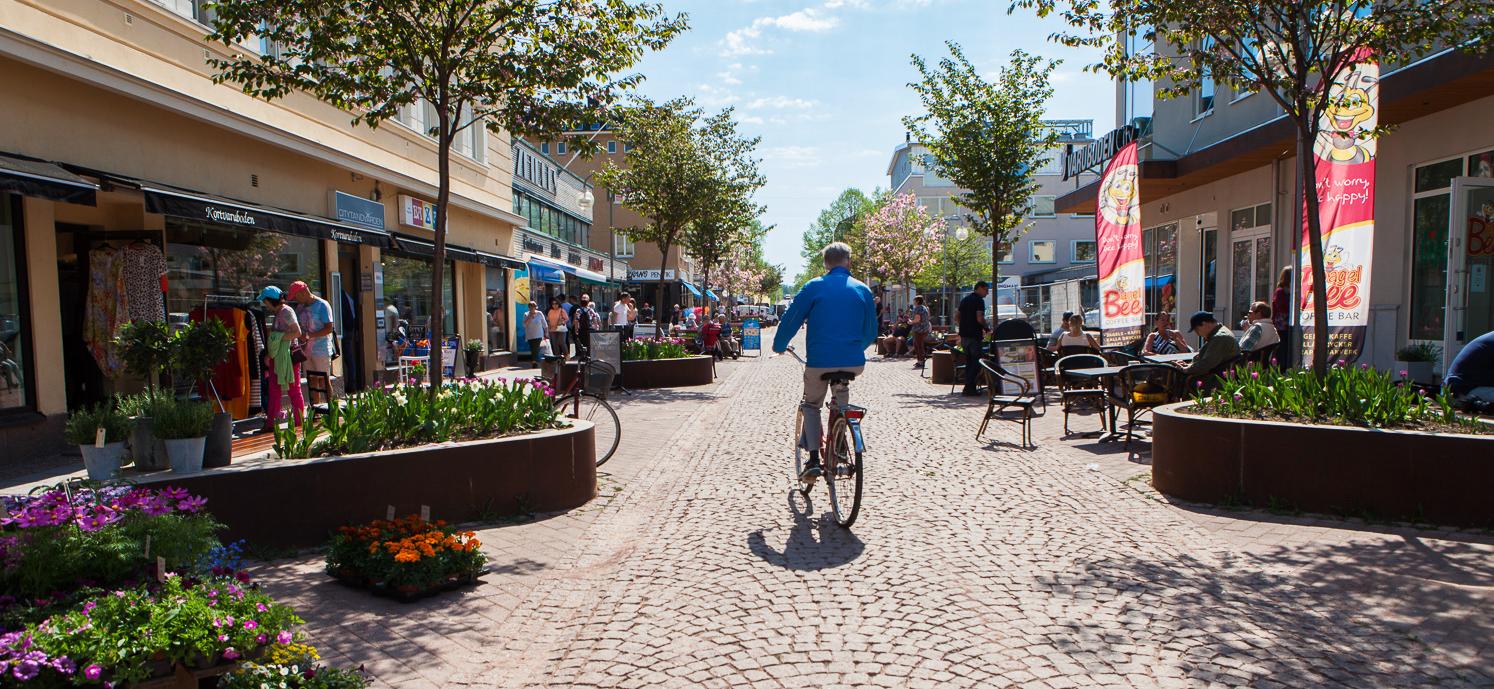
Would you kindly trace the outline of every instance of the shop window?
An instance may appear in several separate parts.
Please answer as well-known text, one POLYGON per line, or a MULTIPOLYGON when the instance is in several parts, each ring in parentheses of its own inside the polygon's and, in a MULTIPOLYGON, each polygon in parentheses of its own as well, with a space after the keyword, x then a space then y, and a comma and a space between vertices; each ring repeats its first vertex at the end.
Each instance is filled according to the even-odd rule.
POLYGON ((635 242, 623 233, 614 233, 614 252, 617 257, 630 258, 635 255, 636 247, 635 242))
POLYGON ((1071 263, 1084 264, 1091 264, 1096 262, 1097 256, 1097 244, 1095 240, 1073 240, 1071 246, 1071 263))
POLYGON ((1144 255, 1146 277, 1145 294, 1147 314, 1149 318, 1160 312, 1166 312, 1176 316, 1177 303, 1176 298, 1177 238, 1178 225, 1174 223, 1143 230, 1142 244, 1144 255))
POLYGON ((503 351, 508 350, 508 334, 510 330, 510 320, 508 304, 507 277, 508 271, 501 267, 485 266, 485 293, 486 297, 485 310, 487 321, 487 344, 490 352, 503 351))
POLYGON ((284 289, 297 280, 306 282, 316 294, 322 295, 322 243, 318 239, 243 228, 171 221, 166 224, 166 257, 168 285, 168 311, 174 315, 184 315, 212 298, 252 303, 263 286, 274 285, 284 289))
POLYGON ((1453 178, 1463 175, 1463 159, 1453 159, 1416 168, 1414 192, 1418 193, 1437 190, 1437 189, 1450 188, 1453 178))
MULTIPOLYGON (((429 333, 432 299, 432 276, 433 264, 429 258, 385 254, 382 258, 384 285, 386 322, 392 321, 397 325, 403 325, 414 338, 429 333)), ((446 335, 454 335, 457 331, 454 291, 455 271, 453 261, 447 261, 444 270, 445 278, 442 288, 443 330, 446 335)))
POLYGON ((1201 287, 1200 292, 1200 302, 1202 310, 1217 314, 1217 240, 1218 230, 1213 228, 1203 230, 1200 264, 1201 287))
POLYGON ((998 261, 999 264, 1008 265, 1014 263, 1013 245, 1009 242, 1002 242, 1000 245, 998 261))
MULTIPOLYGON (((1196 90, 1196 115, 1201 116, 1208 114, 1213 110, 1216 90, 1216 85, 1214 77, 1210 68, 1204 65, 1201 72, 1199 85, 1196 90)), ((1203 38, 1200 50, 1208 51, 1213 48, 1215 41, 1211 38, 1203 38)))
POLYGON ((1056 241, 1052 240, 1033 240, 1029 242, 1029 263, 1038 264, 1050 264, 1056 262, 1056 241))
POLYGON ((1032 197, 1029 213, 1031 217, 1053 217, 1056 215, 1055 208, 1056 197, 1048 195, 1040 195, 1032 197))
POLYGON ((30 375, 31 339, 22 248, 21 241, 20 204, 15 196, 0 195, 0 413, 32 407, 33 382, 30 375))
POLYGON ((1410 327, 1409 338, 1416 340, 1442 340, 1444 332, 1444 316, 1446 296, 1447 240, 1448 219, 1451 212, 1451 193, 1442 193, 1416 198, 1413 203, 1413 231, 1410 327))

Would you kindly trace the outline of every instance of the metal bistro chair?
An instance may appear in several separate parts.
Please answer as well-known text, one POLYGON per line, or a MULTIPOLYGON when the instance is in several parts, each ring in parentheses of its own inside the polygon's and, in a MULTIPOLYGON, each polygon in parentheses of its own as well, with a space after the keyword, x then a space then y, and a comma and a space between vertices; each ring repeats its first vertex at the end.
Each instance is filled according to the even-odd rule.
POLYGON ((329 373, 314 371, 306 371, 305 373, 308 397, 306 401, 311 415, 325 415, 329 413, 332 396, 332 390, 329 373))
POLYGON ((1273 358, 1279 343, 1271 343, 1273 344, 1263 346, 1245 354, 1245 359, 1247 363, 1255 363, 1263 365, 1269 365, 1273 358))
POLYGON ((992 419, 1000 419, 999 414, 1008 408, 1019 408, 1022 412, 1022 448, 1036 447, 1031 430, 1034 405, 1039 401, 1040 395, 1033 392, 1030 383, 1025 379, 1008 372, 992 359, 983 358, 979 361, 988 389, 988 407, 976 436, 978 441, 983 435, 992 419), (1019 393, 1015 395, 999 394, 1003 382, 1010 382, 1019 386, 1019 393))
POLYGON ((1063 423, 1064 435, 1070 435, 1068 424, 1069 415, 1075 411, 1093 410, 1099 412, 1101 423, 1101 434, 1106 430, 1106 392, 1099 381, 1065 375, 1065 371, 1074 369, 1099 368, 1107 366, 1106 360, 1098 354, 1082 353, 1062 357, 1054 364, 1060 392, 1060 402, 1064 417, 1063 423))
POLYGON ((1184 375, 1181 369, 1171 365, 1153 363, 1132 365, 1124 368, 1112 379, 1110 390, 1111 402, 1127 411, 1126 447, 1129 449, 1139 417, 1161 406, 1179 399, 1183 391, 1184 375))

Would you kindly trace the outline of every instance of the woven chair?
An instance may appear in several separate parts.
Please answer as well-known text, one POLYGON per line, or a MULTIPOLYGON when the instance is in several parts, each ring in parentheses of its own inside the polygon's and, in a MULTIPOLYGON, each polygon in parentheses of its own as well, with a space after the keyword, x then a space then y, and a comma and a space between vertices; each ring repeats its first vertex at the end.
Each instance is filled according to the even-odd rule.
POLYGON ((1039 402, 1039 395, 1033 392, 1029 381, 1007 371, 992 359, 982 358, 980 362, 982 376, 988 386, 988 409, 977 432, 977 441, 982 437, 992 419, 1001 419, 1000 413, 1009 408, 1016 408, 1022 411, 1021 421, 1022 427, 1022 447, 1036 447, 1032 437, 1031 429, 1034 405, 1039 402), (1012 395, 999 393, 1003 388, 1003 382, 1011 382, 1019 388, 1018 394, 1012 395))
POLYGON ((1098 354, 1082 353, 1062 357, 1054 364, 1060 393, 1060 402, 1064 417, 1063 426, 1065 435, 1069 435, 1068 419, 1070 414, 1077 411, 1096 411, 1100 412, 1102 434, 1105 428, 1106 392, 1099 381, 1064 375, 1067 370, 1104 367, 1108 365, 1105 359, 1098 354))

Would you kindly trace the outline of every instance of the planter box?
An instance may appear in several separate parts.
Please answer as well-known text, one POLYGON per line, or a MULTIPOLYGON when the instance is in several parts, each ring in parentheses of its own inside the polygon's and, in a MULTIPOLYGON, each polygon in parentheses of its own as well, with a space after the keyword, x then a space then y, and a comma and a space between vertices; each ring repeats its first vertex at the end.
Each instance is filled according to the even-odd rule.
POLYGON ((403 603, 409 603, 450 591, 476 586, 488 570, 485 566, 483 571, 471 576, 463 577, 456 576, 450 577, 445 581, 425 589, 407 590, 392 586, 384 582, 373 582, 353 574, 343 573, 328 573, 332 578, 349 587, 370 591, 373 595, 393 599, 403 603))
POLYGON ((457 523, 518 514, 569 509, 587 503, 596 493, 595 448, 591 423, 575 420, 573 427, 505 438, 425 446, 341 457, 244 463, 187 476, 155 475, 137 479, 142 485, 173 484, 208 499, 207 510, 228 527, 224 540, 247 539, 254 544, 278 547, 322 546, 337 527, 384 517, 390 504, 402 515, 418 513, 422 505, 430 506, 433 517, 457 523))
POLYGON ((954 383, 954 353, 946 350, 933 351, 930 356, 931 360, 930 374, 931 380, 934 384, 947 385, 954 383))
POLYGON ((1489 500, 1488 487, 1494 484, 1494 437, 1405 431, 1390 431, 1223 418, 1180 413, 1191 401, 1160 407, 1155 413, 1152 459, 1153 485, 1163 493, 1187 500, 1205 502, 1238 501, 1261 506, 1276 504, 1311 512, 1419 520, 1448 525, 1494 527, 1494 500, 1489 500))
MULTIPOLYGON (((713 356, 690 356, 676 359, 622 361, 622 382, 629 389, 641 389, 708 385, 714 382, 713 356)), ((565 363, 561 377, 562 390, 576 377, 577 363, 565 363)))

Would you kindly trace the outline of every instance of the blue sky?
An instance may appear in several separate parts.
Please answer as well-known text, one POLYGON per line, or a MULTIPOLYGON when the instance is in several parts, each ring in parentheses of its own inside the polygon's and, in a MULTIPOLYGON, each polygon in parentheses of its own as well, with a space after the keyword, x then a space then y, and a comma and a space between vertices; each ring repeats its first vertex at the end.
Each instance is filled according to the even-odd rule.
POLYGON ((906 84, 916 75, 908 57, 913 53, 938 59, 947 39, 959 42, 976 66, 994 72, 1015 48, 1065 60, 1053 79, 1056 93, 1048 108, 1051 118, 1094 118, 1096 133, 1113 128, 1114 90, 1110 80, 1081 71, 1093 56, 1046 41, 1058 24, 1037 19, 1029 13, 1007 14, 1004 0, 661 0, 669 11, 689 13, 692 28, 664 51, 648 56, 638 69, 648 77, 641 92, 661 100, 686 94, 711 111, 734 105, 745 132, 762 137, 761 153, 768 182, 758 199, 768 207, 764 223, 777 226, 765 245, 770 261, 784 265, 790 278, 800 269, 800 234, 841 190, 852 185, 867 191, 888 185, 886 170, 893 148, 904 139, 900 117, 916 112, 919 103, 906 84))

